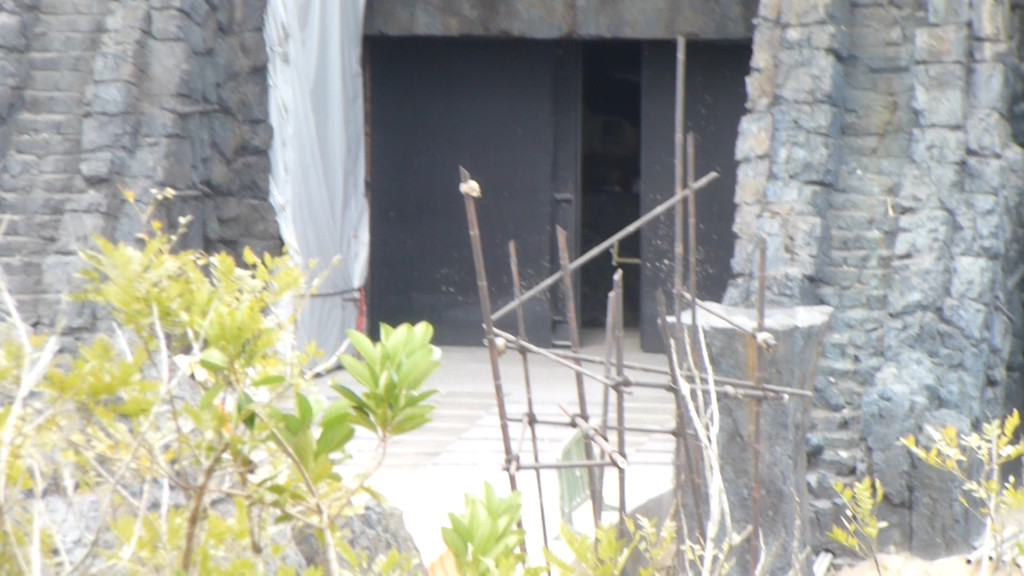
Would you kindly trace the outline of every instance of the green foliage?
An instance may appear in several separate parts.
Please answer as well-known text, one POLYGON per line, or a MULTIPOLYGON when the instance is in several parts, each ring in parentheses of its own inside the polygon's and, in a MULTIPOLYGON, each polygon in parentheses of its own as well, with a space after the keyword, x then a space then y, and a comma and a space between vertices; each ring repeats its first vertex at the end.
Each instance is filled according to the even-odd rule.
POLYGON ((415 559, 409 555, 403 554, 395 550, 390 550, 386 555, 382 555, 376 558, 370 558, 366 552, 352 549, 347 543, 341 542, 338 546, 338 551, 347 562, 351 572, 355 574, 373 574, 377 576, 402 576, 415 573, 415 559))
MULTIPOLYGON (((521 510, 521 494, 517 492, 505 498, 499 497, 491 485, 485 482, 483 500, 467 494, 465 498, 465 512, 461 515, 449 514, 451 526, 442 528, 442 538, 455 559, 459 572, 463 576, 503 576, 517 574, 525 563, 525 556, 521 551, 524 541, 524 533, 518 526, 521 510)), ((540 574, 540 569, 526 569, 526 574, 540 574)))
POLYGON ((1017 439, 1017 432, 1021 422, 1020 415, 1015 409, 1008 417, 983 423, 981 432, 961 433, 951 425, 939 430, 928 426, 925 431, 931 438, 931 448, 922 447, 913 435, 903 438, 902 442, 915 457, 933 467, 951 473, 961 481, 961 503, 974 513, 987 521, 990 537, 998 541, 1004 529, 1001 518, 1006 512, 1024 507, 1024 490, 1018 485, 1017 478, 1010 476, 1006 481, 1002 480, 1001 471, 1004 466, 1019 460, 1024 453, 1024 439, 1017 439))
POLYGON ((645 565, 639 569, 639 576, 653 576, 674 574, 673 569, 675 557, 677 529, 674 522, 669 519, 664 520, 660 529, 655 522, 643 517, 638 517, 635 521, 627 517, 626 522, 627 529, 636 544, 636 548, 646 560, 645 565))
POLYGON ((412 326, 405 324, 395 328, 382 323, 380 342, 375 343, 359 332, 349 331, 349 339, 363 360, 348 356, 342 358, 343 365, 366 390, 361 396, 348 387, 339 385, 333 386, 341 395, 352 403, 354 410, 353 423, 368 429, 382 438, 407 432, 425 425, 433 408, 425 402, 437 392, 433 390, 421 391, 421 385, 438 365, 434 350, 429 344, 433 334, 433 327, 424 321, 412 326))
POLYGON ((833 484, 833 488, 843 501, 845 508, 842 527, 834 525, 828 534, 830 538, 866 558, 875 558, 878 551, 877 541, 880 530, 886 527, 887 523, 877 520, 877 507, 884 499, 884 491, 881 482, 870 477, 866 477, 850 486, 838 480, 833 484))
POLYGON ((666 520, 659 529, 656 523, 642 517, 636 520, 625 518, 627 538, 620 538, 616 525, 605 525, 598 528, 593 538, 576 532, 567 524, 563 525, 560 533, 573 555, 572 561, 560 558, 549 550, 545 550, 545 558, 560 574, 571 575, 582 573, 591 576, 616 576, 622 573, 630 556, 638 551, 645 559, 638 571, 640 576, 673 575, 673 565, 676 546, 676 528, 672 520, 666 520))
POLYGON ((615 576, 622 573, 629 556, 638 544, 636 541, 629 542, 617 536, 617 528, 613 525, 606 525, 598 528, 594 538, 577 533, 567 525, 562 525, 561 535, 573 554, 575 563, 564 560, 546 550, 545 557, 561 574, 574 575, 578 573, 578 567, 586 574, 593 576, 615 576))
MULTIPOLYGON (((99 564, 116 573, 263 574, 282 552, 281 540, 294 528, 312 529, 333 551, 339 516, 350 513, 352 497, 371 492, 365 483, 380 462, 379 458, 358 475, 342 479, 339 470, 357 426, 369 428, 380 438, 380 458, 387 439, 425 425, 432 409, 424 382, 437 366, 429 323, 383 328, 384 342, 374 343, 360 334, 350 334, 363 359, 341 358, 361 387, 334 386, 342 395, 324 398, 306 367, 322 353, 314 346, 298 351, 292 341, 296 316, 280 312, 300 308, 309 289, 302 271, 287 258, 243 252, 241 264, 230 256, 175 248, 185 222, 171 235, 152 217, 159 200, 172 196, 164 190, 146 210, 137 207, 147 229, 136 244, 115 244, 98 237, 94 249, 82 253, 81 292, 74 296, 113 320, 109 330, 60 358, 58 336, 36 335, 20 320, 2 283, 0 293, 9 313, 0 332, 0 550, 0 573, 88 571, 99 564), (69 505, 87 498, 98 503, 99 526, 83 526, 89 546, 85 558, 67 557, 42 505, 43 494, 63 495, 69 505)), ((403 572, 406 559, 392 555, 358 564, 376 573, 403 572)), ((322 574, 341 574, 337 556, 328 553, 322 574)), ((281 566, 278 574, 296 573, 281 566)))

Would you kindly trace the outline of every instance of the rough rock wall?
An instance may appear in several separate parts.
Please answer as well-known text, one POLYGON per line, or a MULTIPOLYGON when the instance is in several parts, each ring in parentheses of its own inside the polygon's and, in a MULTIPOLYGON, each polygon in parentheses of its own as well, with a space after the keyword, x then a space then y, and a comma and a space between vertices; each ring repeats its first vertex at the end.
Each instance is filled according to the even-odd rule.
POLYGON ((750 37, 751 29, 750 23, 758 0, 571 0, 433 0, 429 2, 410 2, 406 0, 368 0, 365 27, 368 35, 419 36, 512 36, 536 38, 563 38, 570 37, 593 38, 674 39, 679 33, 691 39, 745 39, 750 37))
POLYGON ((884 515, 895 527, 885 532, 891 543, 925 554, 937 554, 965 541, 974 528, 956 505, 955 485, 913 463, 896 440, 928 423, 970 427, 1019 403, 1019 349, 1014 348, 1013 318, 1021 319, 1018 288, 1008 281, 1020 264, 1021 196, 1024 191, 1024 156, 1010 134, 1011 96, 1017 82, 1017 21, 1008 0, 762 0, 755 26, 752 72, 748 80, 748 114, 743 120, 736 150, 739 161, 734 269, 738 274, 725 299, 730 303, 752 303, 756 247, 761 236, 768 242, 769 301, 786 304, 826 303, 836 308, 816 384, 814 428, 809 437, 812 534, 821 538, 837 515, 829 480, 876 473, 888 489, 884 515))
POLYGON ((279 250, 280 243, 273 211, 267 200, 271 130, 267 122, 265 56, 262 29, 265 0, 2 0, 0 8, 0 212, 11 217, 5 234, 0 240, 0 263, 29 323, 51 327, 58 312, 70 317, 69 330, 89 330, 95 321, 88 307, 60 308, 61 295, 68 290, 77 262, 76 253, 98 233, 129 240, 138 229, 138 218, 121 196, 120 186, 137 191, 140 198, 153 187, 173 187, 179 195, 166 206, 166 217, 193 216, 186 246, 237 250, 248 244, 259 250, 279 250))

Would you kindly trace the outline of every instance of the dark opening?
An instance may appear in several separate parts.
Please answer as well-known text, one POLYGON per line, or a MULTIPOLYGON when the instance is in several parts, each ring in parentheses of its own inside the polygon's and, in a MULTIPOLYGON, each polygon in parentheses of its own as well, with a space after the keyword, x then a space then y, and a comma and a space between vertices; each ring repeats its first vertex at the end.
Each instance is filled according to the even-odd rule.
MULTIPOLYGON (((582 76, 581 223, 580 230, 581 254, 640 217, 640 141, 642 44, 638 42, 586 42, 582 48, 582 76)), ((612 286, 612 275, 617 267, 623 268, 624 278, 624 322, 626 326, 637 326, 639 322, 640 294, 639 233, 620 242, 617 251, 589 263, 581 270, 581 324, 588 326, 604 326, 608 293, 612 286)))
MULTIPOLYGON (((551 191, 558 188, 554 159, 556 150, 554 93, 560 50, 559 43, 515 40, 381 37, 368 39, 370 148, 370 326, 425 320, 434 324, 438 345, 481 345, 481 309, 463 198, 458 192, 459 166, 465 166, 484 188, 477 209, 492 309, 512 300, 512 281, 508 261, 508 241, 516 240, 522 282, 529 287, 550 274, 551 191)), ((523 306, 527 334, 532 343, 550 344, 552 320, 547 299, 535 298, 523 306)), ((516 331, 514 314, 498 324, 503 329, 516 331)))

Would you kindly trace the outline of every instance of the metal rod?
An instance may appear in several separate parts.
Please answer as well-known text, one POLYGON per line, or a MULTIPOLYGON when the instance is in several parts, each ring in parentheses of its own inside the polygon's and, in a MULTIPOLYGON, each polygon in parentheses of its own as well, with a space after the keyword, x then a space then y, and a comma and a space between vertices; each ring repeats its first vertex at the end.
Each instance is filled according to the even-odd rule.
POLYGON ((529 419, 527 418, 521 421, 520 434, 514 453, 516 457, 512 459, 509 469, 514 474, 518 472, 519 466, 519 460, 518 455, 522 453, 522 448, 525 441, 526 434, 529 428, 529 419))
MULTIPOLYGON (((626 426, 622 429, 627 432, 650 434, 666 434, 675 435, 676 431, 671 429, 630 426, 626 426)), ((545 426, 565 427, 576 428, 573 423, 560 420, 549 420, 538 418, 533 418, 534 423, 538 425, 545 426)), ((509 423, 520 423, 525 419, 522 417, 510 417, 509 423)), ((611 425, 607 429, 615 431, 619 430, 619 426, 611 425)))
MULTIPOLYGON (((526 340, 525 319, 522 304, 522 291, 516 244, 514 239, 509 241, 509 254, 516 308, 517 326, 520 340, 526 340)), ((539 451, 535 424, 532 416, 535 412, 533 403, 531 379, 529 369, 528 353, 524 348, 519 347, 522 362, 528 414, 531 415, 528 423, 530 431, 532 451, 535 463, 539 461, 539 451)), ((542 537, 545 549, 549 548, 541 475, 539 469, 535 472, 538 495, 539 508, 542 531, 542 537)))
MULTIPOLYGON (((688 230, 688 280, 689 292, 695 300, 698 294, 696 277, 697 265, 697 220, 695 196, 691 194, 687 200, 688 230)), ((687 188, 693 183, 695 176, 695 140, 693 132, 688 132, 686 139, 686 170, 687 188)), ((693 331, 694 341, 696 341, 697 317, 697 306, 691 305, 691 327, 693 331)))
MULTIPOLYGON (((600 357, 563 350, 552 350, 552 353, 560 357, 573 360, 579 360, 584 363, 601 364, 606 364, 608 360, 600 357)), ((624 368, 634 371, 660 374, 668 376, 671 373, 664 368, 652 365, 628 361, 623 361, 624 368)))
MULTIPOLYGON (((743 388, 738 388, 732 385, 718 383, 717 376, 715 379, 716 384, 715 389, 719 394, 730 397, 743 398, 756 398, 764 400, 776 400, 787 401, 790 395, 786 393, 772 392, 764 390, 743 388)), ((662 386, 651 383, 636 383, 634 382, 630 385, 653 389, 670 389, 667 391, 673 391, 675 386, 662 386)), ((700 383, 693 383, 690 387, 701 392, 706 392, 710 391, 710 386, 700 383)))
MULTIPOLYGON (((697 304, 698 298, 698 290, 696 281, 697 261, 697 212, 695 198, 693 195, 687 198, 688 231, 688 285, 693 304, 690 308, 691 316, 691 343, 698 342, 697 304)), ((694 181, 696 168, 695 153, 695 140, 693 132, 688 132, 686 140, 686 177, 688 184, 694 181)), ((691 450, 691 456, 695 461, 695 466, 702 467, 701 462, 707 455, 700 451, 691 450)), ((697 476, 695 480, 700 492, 704 493, 704 476, 697 476)), ((703 395, 700 390, 690 390, 697 395, 698 405, 702 403, 703 395)), ((700 527, 702 538, 704 535, 704 526, 702 521, 700 527)), ((699 368, 695 367, 693 372, 698 372, 699 368)))
MULTIPOLYGON (((809 398, 813 396, 813 392, 797 388, 759 384, 758 388, 782 395, 799 396, 809 398)), ((584 363, 603 364, 604 360, 598 357, 578 354, 563 350, 546 350, 552 355, 563 359, 578 360, 584 363)), ((671 371, 650 365, 633 362, 623 362, 625 368, 642 372, 661 374, 671 377, 671 371)), ((740 387, 755 387, 754 383, 748 380, 732 378, 716 375, 715 378, 716 384, 730 384, 740 387)), ((651 383, 649 384, 632 380, 628 385, 635 387, 658 387, 662 385, 651 383)), ((702 381, 706 381, 708 376, 705 372, 698 375, 702 381)))
MULTIPOLYGON (((688 414, 684 406, 682 383, 679 377, 672 354, 666 354, 668 361, 674 387, 674 394, 676 417, 676 433, 674 482, 676 502, 675 510, 677 525, 677 539, 681 545, 687 538, 683 513, 684 496, 683 491, 684 478, 688 478, 691 490, 692 505, 698 526, 698 533, 703 538, 704 530, 702 505, 700 497, 701 486, 697 479, 695 460, 696 454, 687 430, 688 414)), ((666 348, 671 349, 671 337, 666 320, 667 313, 664 295, 660 290, 656 296, 659 318, 658 324, 666 348)))
MULTIPOLYGON (((697 181, 692 188, 681 190, 672 197, 666 200, 624 228, 570 263, 570 271, 575 271, 604 252, 617 241, 629 236, 691 194, 702 189, 719 177, 718 172, 710 172, 697 181)), ((523 294, 522 301, 524 303, 556 284, 564 275, 560 271, 553 274, 523 294)), ((491 317, 493 321, 497 321, 514 310, 516 302, 510 302, 496 312, 491 317)))
POLYGON ((595 460, 591 461, 554 462, 550 463, 524 463, 519 465, 519 469, 526 470, 563 469, 572 469, 579 468, 598 469, 616 466, 612 462, 604 460, 595 460))
MULTIPOLYGON (((463 194, 476 275, 481 308, 497 406, 503 445, 506 461, 506 470, 512 460, 512 451, 504 400, 504 392, 502 383, 494 330, 492 319, 488 285, 476 210, 474 194, 480 194, 479 184, 472 180, 468 171, 460 166, 460 190, 463 194)), ((511 492, 518 492, 516 477, 512 470, 507 470, 511 492)), ((521 519, 518 527, 523 528, 521 519)), ((522 552, 526 552, 524 543, 522 552)))
MULTIPOLYGON (((752 469, 752 518, 751 523, 753 538, 751 539, 753 548, 751 567, 751 576, 756 576, 757 572, 756 566, 762 552, 761 547, 761 537, 759 524, 760 516, 760 464, 762 449, 762 408, 760 399, 754 399, 754 419, 752 469)), ((765 312, 765 292, 766 240, 761 236, 759 243, 758 285, 757 316, 756 332, 760 333, 764 330, 765 312)), ((761 350, 755 337, 747 336, 751 373, 747 376, 758 386, 761 380, 760 367, 760 360, 761 350)))
POLYGON ((752 329, 745 326, 723 314, 714 310, 704 302, 698 299, 694 298, 689 294, 684 292, 684 298, 688 299, 691 305, 694 304, 706 313, 723 321, 744 334, 756 337, 757 335, 756 329, 752 329))
POLYGON ((614 381, 607 381, 604 377, 568 360, 562 358, 548 350, 519 339, 511 334, 495 328, 495 334, 506 339, 508 343, 524 348, 529 351, 535 353, 561 365, 571 369, 578 374, 592 379, 603 384, 610 386, 614 384, 614 381))
MULTIPOLYGON (((679 190, 683 188, 683 172, 684 160, 683 137, 685 129, 685 117, 684 104, 686 44, 682 36, 677 36, 676 43, 675 93, 674 126, 674 190, 679 190)), ((683 269, 683 241, 684 207, 682 202, 675 205, 674 236, 674 259, 673 276, 674 312, 677 316, 682 313, 683 291, 682 273, 683 269)))
MULTIPOLYGON (((579 352, 581 346, 572 275, 566 230, 559 226, 556 230, 560 264, 562 275, 564 298, 572 352, 579 352)), ((591 469, 588 474, 591 490, 591 501, 594 518, 595 531, 600 525, 600 514, 603 507, 602 486, 598 484, 599 477, 595 470, 591 469)), ((579 413, 583 419, 589 421, 585 384, 582 373, 574 368, 579 413)), ((584 445, 585 457, 588 461, 594 459, 592 446, 588 443, 584 445)), ((573 363, 581 369, 579 361, 573 363)))
POLYGON ((608 457, 615 466, 621 469, 627 468, 629 464, 625 457, 611 446, 607 439, 600 435, 597 429, 593 426, 581 414, 573 414, 569 408, 563 403, 559 403, 559 407, 572 421, 576 428, 580 429, 586 439, 590 441, 586 445, 596 445, 604 455, 608 457))
MULTIPOLYGON (((606 302, 605 333, 605 349, 604 376, 610 382, 613 378, 612 356, 614 351, 616 309, 614 291, 610 291, 607 295, 606 302)), ((600 426, 602 435, 607 436, 610 404, 610 386, 603 386, 602 391, 601 416, 600 426)), ((599 485, 604 487, 604 468, 597 470, 599 478, 599 485)), ((615 244, 616 250, 619 244, 615 244)))
MULTIPOLYGON (((509 346, 518 347, 539 355, 581 374, 610 388, 620 384, 624 389, 638 388, 664 389, 667 385, 658 383, 630 380, 619 381, 606 378, 591 371, 574 364, 567 358, 568 354, 539 347, 528 342, 519 339, 510 333, 494 328, 495 335, 505 339, 509 346)), ((794 388, 766 385, 755 387, 753 383, 748 381, 716 376, 716 387, 719 391, 729 395, 744 396, 751 394, 758 394, 766 398, 780 398, 784 399, 789 396, 812 397, 814 392, 794 388)), ((707 381, 707 375, 703 373, 699 375, 700 382, 695 384, 695 388, 704 391, 709 389, 702 383, 707 381)))
MULTIPOLYGON (((618 382, 622 382, 625 378, 624 371, 624 306, 623 273, 620 267, 613 276, 613 292, 616 310, 615 323, 616 374, 618 382)), ((616 410, 618 450, 620 454, 626 454, 626 445, 624 401, 624 388, 620 385, 616 385, 613 389, 616 395, 616 410)), ((618 510, 619 514, 618 531, 621 538, 626 538, 626 527, 625 523, 626 513, 626 480, 625 469, 620 466, 618 474, 618 495, 619 503, 618 510)))

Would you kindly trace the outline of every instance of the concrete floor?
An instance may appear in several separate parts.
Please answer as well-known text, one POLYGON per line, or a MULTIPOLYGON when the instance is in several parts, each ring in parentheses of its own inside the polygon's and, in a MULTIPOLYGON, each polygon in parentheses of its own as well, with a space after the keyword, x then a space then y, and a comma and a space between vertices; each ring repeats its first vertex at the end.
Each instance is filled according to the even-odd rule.
MULTIPOLYGON (((445 550, 439 528, 448 525, 448 512, 462 512, 466 492, 482 496, 484 481, 489 482, 502 494, 509 493, 509 477, 502 469, 504 456, 490 365, 486 348, 445 347, 440 368, 426 384, 438 390, 432 422, 423 428, 391 442, 384 465, 373 477, 370 484, 405 514, 405 522, 420 550, 424 562, 429 564, 445 550)), ((646 433, 628 433, 625 455, 631 463, 626 475, 628 509, 670 488, 673 439, 669 435, 646 433)), ((577 405, 575 378, 570 370, 542 357, 531 355, 529 361, 535 411, 540 419, 566 421, 557 404, 564 403, 574 410, 577 405)), ((638 389, 625 399, 627 425, 670 429, 674 423, 674 405, 670 395, 662 390, 638 389)), ((539 501, 536 474, 532 471, 520 471, 516 478, 523 497, 523 518, 528 536, 528 551, 535 562, 542 558, 539 501)), ((524 415, 527 403, 520 354, 511 352, 500 359, 508 416, 524 415)), ((547 527, 552 547, 558 552, 559 508, 558 473, 549 469, 540 473, 547 527)), ((555 462, 574 430, 568 427, 537 426, 540 462, 555 462)), ((627 334, 626 359, 660 367, 665 365, 664 356, 641 353, 638 333, 627 334)), ((375 439, 358 435, 351 444, 355 467, 373 454, 375 439)), ((586 389, 590 413, 600 414, 602 384, 587 380, 586 389)), ((603 357, 603 335, 599 332, 586 332, 584 352, 603 357)), ((611 468, 606 475, 605 490, 611 502, 617 501, 617 476, 611 468)), ((578 530, 593 524, 585 504, 573 519, 578 530)), ((533 461, 528 433, 519 452, 524 463, 533 461)), ((518 424, 509 427, 514 451, 518 448, 523 430, 518 424)), ((665 377, 630 372, 637 379, 662 382, 665 377)), ((601 374, 603 368, 597 365, 593 370, 601 374)))

